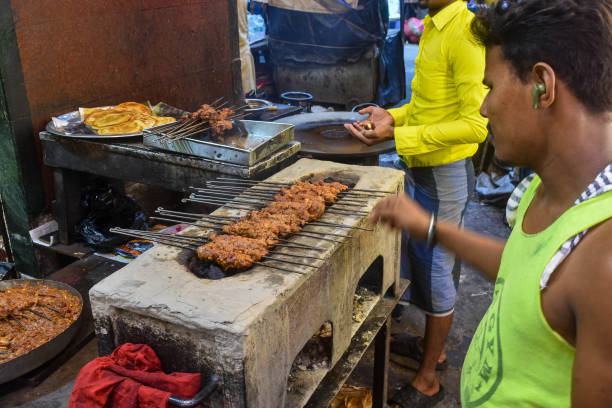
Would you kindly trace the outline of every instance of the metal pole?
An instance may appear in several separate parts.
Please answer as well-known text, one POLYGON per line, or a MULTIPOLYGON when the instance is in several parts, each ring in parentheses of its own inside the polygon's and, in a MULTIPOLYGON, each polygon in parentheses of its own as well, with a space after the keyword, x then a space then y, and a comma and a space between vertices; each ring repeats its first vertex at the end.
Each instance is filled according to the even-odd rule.
POLYGON ((10 243, 8 232, 6 225, 3 207, 3 202, 0 194, 0 233, 3 240, 4 247, 6 254, 8 262, 13 263, 13 258, 10 243))

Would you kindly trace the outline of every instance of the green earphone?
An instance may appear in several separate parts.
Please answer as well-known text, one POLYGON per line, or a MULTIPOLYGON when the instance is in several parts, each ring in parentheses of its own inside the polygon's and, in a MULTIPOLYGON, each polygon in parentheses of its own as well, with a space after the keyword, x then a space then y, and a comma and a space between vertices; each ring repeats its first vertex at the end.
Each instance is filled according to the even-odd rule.
POLYGON ((544 84, 538 83, 539 84, 534 84, 532 88, 532 100, 534 110, 539 108, 539 101, 541 96, 546 93, 546 88, 544 84))

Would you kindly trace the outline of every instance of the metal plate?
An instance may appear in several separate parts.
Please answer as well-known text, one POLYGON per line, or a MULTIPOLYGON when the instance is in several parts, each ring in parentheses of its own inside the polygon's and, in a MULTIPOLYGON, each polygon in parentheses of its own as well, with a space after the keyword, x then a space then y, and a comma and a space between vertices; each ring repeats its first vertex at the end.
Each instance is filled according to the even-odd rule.
MULTIPOLYGON (((50 121, 46 126, 46 130, 51 133, 68 138, 103 139, 127 139, 142 136, 142 132, 128 134, 110 135, 99 135, 92 129, 83 123, 78 110, 63 114, 56 118, 70 122, 68 126, 59 128, 55 126, 54 122, 50 121)), ((112 107, 100 107, 100 109, 110 108, 112 107)))
POLYGON ((244 113, 260 113, 275 105, 271 102, 266 100, 260 99, 246 98, 248 99, 244 99, 249 106, 249 108, 244 109, 244 113))
POLYGON ((395 147, 394 139, 372 146, 368 146, 351 135, 343 126, 344 124, 366 119, 368 115, 362 115, 352 112, 320 112, 294 115, 277 120, 276 122, 295 125, 295 139, 301 143, 301 153, 321 158, 338 157, 354 157, 373 156, 394 151, 395 147))
MULTIPOLYGON (((19 356, 0 364, 0 384, 7 382, 20 376, 40 366, 55 356, 65 348, 76 334, 81 323, 83 315, 81 310, 77 319, 61 333, 49 341, 23 355, 19 356)), ((0 282, 0 289, 12 287, 24 283, 41 284, 68 291, 72 295, 77 296, 83 306, 83 299, 79 292, 74 288, 61 282, 49 280, 16 279, 7 281, 0 282)))
POLYGON ((143 145, 167 151, 177 152, 228 163, 246 166, 251 166, 275 152, 292 140, 294 136, 294 125, 260 121, 241 120, 235 122, 234 130, 223 132, 224 144, 208 141, 205 136, 198 138, 190 137, 176 141, 160 141, 159 137, 154 128, 143 130, 143 145))

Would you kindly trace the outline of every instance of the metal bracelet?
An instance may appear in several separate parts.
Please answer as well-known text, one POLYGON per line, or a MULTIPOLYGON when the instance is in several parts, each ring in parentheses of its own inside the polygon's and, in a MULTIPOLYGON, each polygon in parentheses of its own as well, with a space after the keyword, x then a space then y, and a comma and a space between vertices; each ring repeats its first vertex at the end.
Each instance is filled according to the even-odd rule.
POLYGON ((434 213, 432 213, 430 219, 429 228, 428 228, 426 244, 427 242, 427 248, 430 252, 431 251, 435 245, 436 241, 436 227, 437 215, 434 213))

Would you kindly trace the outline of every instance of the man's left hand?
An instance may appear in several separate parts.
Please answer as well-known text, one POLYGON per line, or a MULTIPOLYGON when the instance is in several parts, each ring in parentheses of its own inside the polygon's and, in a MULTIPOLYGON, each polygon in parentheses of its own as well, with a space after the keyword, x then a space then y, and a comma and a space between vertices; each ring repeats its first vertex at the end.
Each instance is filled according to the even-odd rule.
POLYGON ((352 124, 345 124, 344 127, 355 137, 360 140, 367 145, 370 146, 381 143, 388 140, 392 140, 394 137, 394 129, 392 126, 386 125, 379 126, 374 129, 370 130, 364 128, 361 124, 356 122, 352 124))

